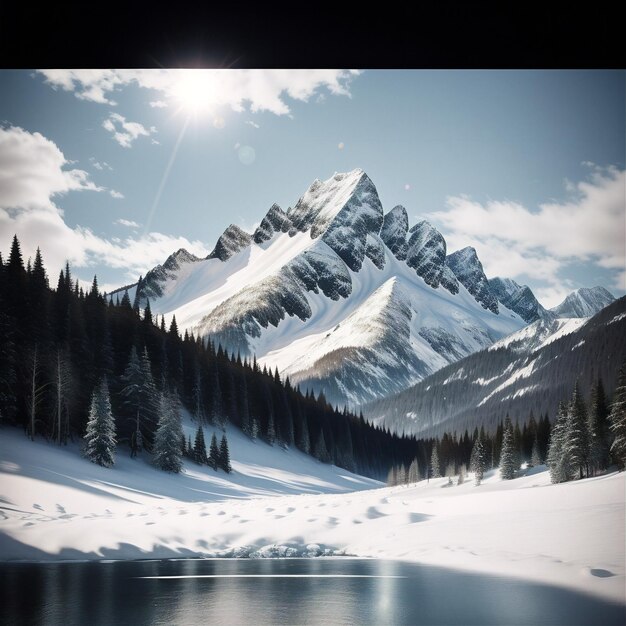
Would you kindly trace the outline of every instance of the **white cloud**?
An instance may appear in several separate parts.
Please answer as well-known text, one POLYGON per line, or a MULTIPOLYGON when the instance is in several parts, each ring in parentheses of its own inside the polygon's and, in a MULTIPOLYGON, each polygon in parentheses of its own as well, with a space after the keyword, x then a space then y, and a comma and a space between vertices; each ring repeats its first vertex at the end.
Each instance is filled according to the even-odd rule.
POLYGON ((138 228, 142 225, 132 220, 127 220, 123 218, 120 218, 113 223, 117 224, 131 228, 138 228))
POLYGON ((138 122, 128 122, 125 117, 117 113, 112 113, 102 124, 105 129, 113 134, 114 139, 124 148, 130 148, 133 142, 140 136, 149 136, 157 131, 153 125, 148 129, 138 122))
POLYGON ((523 275, 546 282, 549 286, 544 289, 547 298, 556 305, 555 298, 568 292, 560 272, 572 263, 583 262, 611 270, 623 270, 625 259, 625 199, 626 171, 611 167, 602 169, 595 166, 590 178, 574 185, 568 199, 562 202, 553 201, 540 204, 536 211, 515 202, 503 201, 476 202, 465 196, 447 198, 445 210, 431 213, 427 216, 441 226, 451 251, 469 245, 476 248, 488 276, 500 275, 515 278, 523 275))
POLYGON ((65 169, 69 163, 54 142, 50 141, 38 132, 31 133, 19 127, 0 127, 0 207, 6 211, 25 209, 52 210, 51 197, 75 190, 104 191, 103 187, 98 186, 90 180, 88 172, 78 169, 65 169))
POLYGON ((120 192, 111 189, 109 192, 112 198, 113 197, 115 199, 124 199, 125 196, 120 192))
POLYGON ((162 100, 155 100, 157 101, 152 101, 149 103, 150 107, 155 108, 166 108, 168 107, 167 103, 162 100))
POLYGON ((251 120, 247 120, 246 122, 245 120, 245 124, 249 125, 256 129, 260 129, 260 125, 251 120))
POLYGON ((131 83, 154 92, 160 97, 150 102, 151 107, 159 107, 178 102, 191 83, 195 90, 199 86, 208 106, 215 108, 226 107, 239 112, 248 109, 253 112, 267 111, 280 115, 289 114, 290 109, 284 97, 307 102, 316 94, 318 100, 326 93, 349 96, 350 82, 360 71, 322 69, 316 70, 184 69, 148 69, 144 70, 37 70, 53 88, 74 92, 78 98, 104 104, 115 105, 110 95, 131 83))
POLYGON ((90 161, 95 168, 100 171, 107 170, 112 171, 113 169, 106 161, 98 162, 94 157, 90 157, 89 161, 90 161))
POLYGON ((0 245, 7 251, 14 232, 20 240, 24 257, 34 256, 36 249, 40 247, 50 275, 54 277, 68 260, 73 267, 104 266, 126 270, 127 278, 132 279, 164 260, 173 250, 183 247, 200 256, 208 254, 203 242, 151 232, 138 238, 128 237, 116 241, 102 237, 82 226, 71 227, 63 220, 63 212, 52 200, 70 191, 106 191, 90 180, 86 171, 65 168, 69 162, 55 143, 38 133, 31 133, 18 127, 0 128, 0 245))

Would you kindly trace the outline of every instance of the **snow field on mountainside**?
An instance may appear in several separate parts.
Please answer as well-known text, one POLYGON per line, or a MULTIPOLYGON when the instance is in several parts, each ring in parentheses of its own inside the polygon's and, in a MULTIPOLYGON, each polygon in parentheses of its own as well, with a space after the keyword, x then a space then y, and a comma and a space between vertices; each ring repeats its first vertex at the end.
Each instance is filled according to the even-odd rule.
MULTIPOLYGON (((269 556, 296 554, 313 556, 328 551, 366 557, 395 558, 567 586, 624 603, 625 566, 624 535, 625 473, 621 473, 551 486, 547 472, 538 468, 513 481, 503 481, 492 471, 478 488, 469 477, 463 485, 446 487, 447 479, 436 479, 407 487, 377 488, 378 483, 320 463, 300 453, 250 441, 234 429, 228 431, 234 474, 227 475, 186 462, 184 476, 171 476, 120 453, 114 469, 99 468, 79 457, 77 448, 69 451, 41 442, 31 443, 18 430, 4 429, 0 432, 0 558, 38 560, 120 558, 162 558, 196 556, 269 556)), ((192 434, 193 424, 187 423, 186 432, 192 434)))

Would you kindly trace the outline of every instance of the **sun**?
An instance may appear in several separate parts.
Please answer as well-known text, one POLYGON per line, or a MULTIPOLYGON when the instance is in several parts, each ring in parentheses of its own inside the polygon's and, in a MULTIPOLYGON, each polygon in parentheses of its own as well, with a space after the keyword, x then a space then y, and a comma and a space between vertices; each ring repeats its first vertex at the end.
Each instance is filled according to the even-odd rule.
POLYGON ((216 103, 218 86, 215 79, 214 73, 209 70, 195 69, 180 70, 180 77, 174 85, 172 90, 174 98, 179 104, 181 108, 189 113, 200 114, 210 114, 214 111, 216 103))

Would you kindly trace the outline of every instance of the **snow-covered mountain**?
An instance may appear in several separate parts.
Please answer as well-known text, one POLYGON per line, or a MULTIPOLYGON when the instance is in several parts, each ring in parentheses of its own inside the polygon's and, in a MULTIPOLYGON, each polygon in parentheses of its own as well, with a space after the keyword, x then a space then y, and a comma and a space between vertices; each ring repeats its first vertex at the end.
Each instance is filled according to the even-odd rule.
POLYGON ((562 303, 550 310, 557 316, 561 318, 579 318, 592 316, 614 301, 615 297, 606 289, 599 286, 591 288, 581 288, 574 291, 565 298, 562 303))
POLYGON ((392 396, 377 400, 363 407, 366 417, 395 431, 427 436, 479 427, 492 428, 509 413, 512 419, 526 420, 531 410, 537 416, 547 413, 554 420, 559 401, 569 399, 575 382, 579 382, 584 395, 588 397, 591 386, 600 377, 609 396, 614 389, 619 369, 626 359, 626 296, 612 303, 590 318, 546 318, 538 320, 490 346, 434 373, 412 387, 392 396))
POLYGON ((510 309, 515 312, 528 323, 551 316, 546 310, 538 301, 529 287, 525 285, 520 285, 511 279, 497 277, 489 280, 489 286, 491 291, 500 302, 510 309))
POLYGON ((285 211, 273 204, 252 235, 232 224, 224 231, 208 258, 202 260, 180 249, 128 291, 132 301, 137 293, 141 307, 149 298, 152 312, 170 317, 175 314, 179 328, 208 338, 244 355, 256 355, 259 362, 290 376, 291 381, 324 393, 332 402, 358 404, 405 388, 442 367, 489 345, 525 325, 525 318, 504 304, 488 281, 474 249, 468 248, 448 255, 445 238, 425 219, 410 227, 406 209, 398 205, 385 214, 373 181, 359 169, 314 182, 292 208, 285 211))

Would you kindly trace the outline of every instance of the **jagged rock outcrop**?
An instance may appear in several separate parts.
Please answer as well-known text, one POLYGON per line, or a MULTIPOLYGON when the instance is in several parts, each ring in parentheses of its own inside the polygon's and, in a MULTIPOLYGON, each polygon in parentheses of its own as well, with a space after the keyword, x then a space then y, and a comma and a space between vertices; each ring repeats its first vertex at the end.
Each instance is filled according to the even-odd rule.
POLYGON ((466 247, 448 256, 446 262, 459 281, 477 301, 485 308, 496 314, 500 313, 499 312, 498 302, 495 296, 491 291, 481 263, 473 247, 466 247))
POLYGON ((405 260, 407 256, 407 251, 408 215, 406 209, 401 205, 397 205, 384 215, 383 224, 380 233, 380 238, 398 260, 405 260))
POLYGON ((222 261, 226 261, 232 256, 247 247, 252 243, 252 236, 235 224, 230 224, 219 238, 212 252, 206 257, 210 259, 216 258, 222 261))
POLYGON ((288 232, 293 226, 289 217, 277 204, 273 204, 253 234, 252 239, 255 243, 260 244, 271 239, 275 234, 288 232))
POLYGON ((409 231, 408 249, 406 259, 407 265, 416 270, 417 275, 422 277, 427 284, 435 288, 439 286, 446 258, 446 243, 442 235, 428 221, 423 220, 412 227, 409 231))
POLYGON ((549 315, 545 308, 540 304, 528 286, 519 284, 511 279, 496 277, 488 281, 491 290, 498 300, 508 308, 516 313, 526 322, 531 323, 539 319, 544 319, 549 315))

